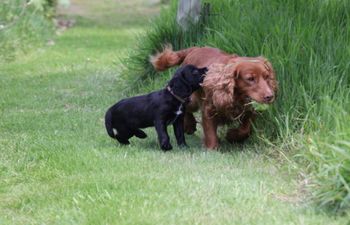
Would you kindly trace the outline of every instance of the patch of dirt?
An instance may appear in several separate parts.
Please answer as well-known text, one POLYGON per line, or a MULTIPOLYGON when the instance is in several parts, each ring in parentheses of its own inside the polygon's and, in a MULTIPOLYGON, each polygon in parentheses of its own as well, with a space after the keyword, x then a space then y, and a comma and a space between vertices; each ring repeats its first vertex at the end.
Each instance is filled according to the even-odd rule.
POLYGON ((295 204, 300 204, 305 201, 307 194, 307 189, 306 191, 307 184, 308 186, 310 182, 306 175, 302 173, 300 173, 299 176, 299 181, 296 189, 294 193, 286 194, 272 194, 273 197, 281 201, 290 203, 295 204))

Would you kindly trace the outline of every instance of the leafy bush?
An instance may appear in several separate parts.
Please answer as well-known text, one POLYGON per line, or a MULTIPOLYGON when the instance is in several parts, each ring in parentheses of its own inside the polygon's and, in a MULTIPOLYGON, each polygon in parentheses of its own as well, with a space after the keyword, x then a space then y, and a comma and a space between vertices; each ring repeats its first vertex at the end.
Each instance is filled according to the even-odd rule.
MULTIPOLYGON (((217 47, 226 51, 244 56, 252 56, 263 55, 271 61, 277 73, 279 84, 279 91, 277 101, 273 108, 264 113, 256 125, 259 130, 263 130, 264 137, 280 146, 290 146, 282 149, 295 156, 308 171, 313 181, 309 186, 312 198, 322 208, 326 207, 339 212, 344 211, 350 207, 350 157, 350 131, 349 126, 350 96, 350 28, 350 1, 342 0, 327 1, 323 0, 266 0, 226 1, 214 0, 210 2, 212 6, 212 14, 208 23, 199 25, 187 32, 182 32, 178 27, 175 20, 176 10, 176 2, 167 10, 163 11, 160 17, 152 23, 152 27, 145 36, 140 37, 140 43, 131 54, 127 62, 126 78, 131 80, 130 87, 134 84, 136 79, 145 78, 151 79, 155 73, 148 61, 149 55, 162 48, 164 43, 171 43, 175 50, 195 45, 200 46, 207 45, 217 47)), ((164 79, 159 74, 158 79, 164 79)))
POLYGON ((49 19, 54 15, 54 2, 51 0, 33 0, 28 2, 25 0, 4 0, 0 5, 0 62, 12 61, 16 56, 36 47, 41 43, 46 40, 52 35, 52 23, 49 19))

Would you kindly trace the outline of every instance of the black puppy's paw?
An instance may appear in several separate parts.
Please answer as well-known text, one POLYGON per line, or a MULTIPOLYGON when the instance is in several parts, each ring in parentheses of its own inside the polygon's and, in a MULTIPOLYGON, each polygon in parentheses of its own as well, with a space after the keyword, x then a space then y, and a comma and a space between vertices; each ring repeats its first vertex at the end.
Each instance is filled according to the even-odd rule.
POLYGON ((168 142, 163 143, 161 144, 161 148, 163 151, 167 151, 172 149, 172 145, 168 142))
POLYGON ((185 143, 180 143, 182 144, 178 144, 179 148, 188 148, 189 146, 185 143))
POLYGON ((143 131, 140 129, 138 129, 134 131, 134 135, 139 138, 143 139, 147 137, 147 134, 143 131))
POLYGON ((131 143, 127 140, 121 140, 118 142, 124 145, 128 145, 131 143))
POLYGON ((119 143, 125 145, 129 145, 130 143, 128 139, 122 138, 117 135, 116 138, 119 143))

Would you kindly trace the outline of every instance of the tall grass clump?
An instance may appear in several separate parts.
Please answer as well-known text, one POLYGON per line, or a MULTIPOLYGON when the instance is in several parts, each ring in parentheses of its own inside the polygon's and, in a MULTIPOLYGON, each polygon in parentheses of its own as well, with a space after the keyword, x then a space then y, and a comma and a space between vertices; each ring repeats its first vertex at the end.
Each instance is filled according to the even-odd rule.
POLYGON ((172 2, 164 6, 163 10, 160 12, 160 16, 151 21, 151 25, 144 35, 140 36, 138 44, 133 50, 129 52, 129 56, 122 59, 122 60, 126 66, 122 74, 127 85, 134 87, 141 83, 137 81, 144 82, 150 78, 154 78, 155 72, 152 66, 149 62, 149 55, 162 50, 166 44, 171 44, 174 49, 177 49, 185 47, 189 47, 197 43, 204 35, 203 28, 204 30, 204 23, 202 20, 197 24, 192 24, 186 33, 179 27, 175 19, 176 17, 177 1, 172 1, 172 2))
POLYGON ((314 182, 311 184, 312 192, 311 198, 315 200, 318 205, 327 208, 332 211, 339 212, 345 212, 345 210, 350 208, 350 120, 350 93, 348 89, 344 96, 338 95, 339 98, 338 102, 328 97, 322 100, 321 108, 314 114, 315 116, 311 122, 315 128, 313 132, 306 140, 306 151, 303 155, 309 163, 309 170, 314 182), (343 100, 343 104, 339 103, 343 100))
POLYGON ((53 16, 55 3, 53 0, 38 0, 34 1, 18 0, 2 0, 0 4, 0 62, 7 62, 15 59, 18 55, 26 53, 31 49, 34 49, 47 40, 51 36, 53 31, 52 26, 53 25, 50 19, 53 16))
POLYGON ((349 126, 350 96, 350 1, 344 0, 263 0, 259 1, 251 0, 240 1, 234 0, 225 1, 211 0, 212 12, 208 23, 197 25, 198 29, 192 29, 187 32, 181 31, 175 21, 176 9, 176 0, 169 9, 163 11, 160 17, 152 23, 150 31, 140 38, 139 44, 131 54, 127 62, 127 78, 135 82, 136 78, 153 77, 155 73, 148 61, 148 57, 167 43, 172 44, 175 50, 192 46, 211 46, 243 56, 252 56, 263 55, 271 61, 277 73, 279 84, 279 89, 277 101, 272 108, 264 113, 257 122, 256 127, 269 140, 296 158, 302 167, 308 171, 311 178, 309 188, 312 199, 318 206, 339 212, 343 212, 350 207, 350 145, 350 130, 349 126))

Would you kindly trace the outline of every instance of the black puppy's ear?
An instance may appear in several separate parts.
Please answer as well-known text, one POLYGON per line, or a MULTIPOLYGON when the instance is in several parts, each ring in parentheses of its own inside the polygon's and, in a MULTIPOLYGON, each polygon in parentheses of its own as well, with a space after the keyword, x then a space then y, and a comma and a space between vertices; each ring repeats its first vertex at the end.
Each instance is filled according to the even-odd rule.
POLYGON ((182 70, 178 71, 177 71, 172 78, 168 83, 168 86, 173 87, 182 83, 183 83, 187 86, 189 85, 188 82, 188 80, 186 78, 185 72, 182 70))
POLYGON ((179 77, 179 79, 183 81, 187 86, 188 84, 188 80, 186 74, 187 73, 181 73, 179 77))

